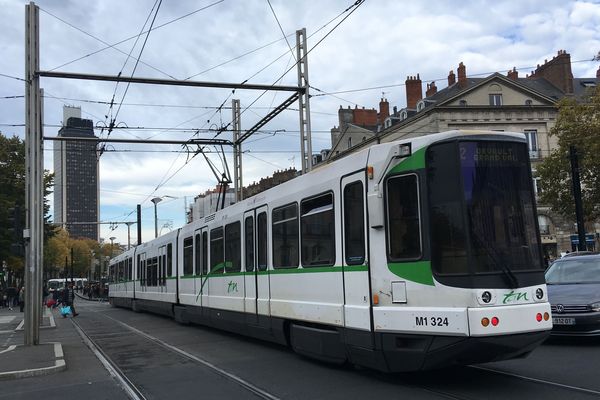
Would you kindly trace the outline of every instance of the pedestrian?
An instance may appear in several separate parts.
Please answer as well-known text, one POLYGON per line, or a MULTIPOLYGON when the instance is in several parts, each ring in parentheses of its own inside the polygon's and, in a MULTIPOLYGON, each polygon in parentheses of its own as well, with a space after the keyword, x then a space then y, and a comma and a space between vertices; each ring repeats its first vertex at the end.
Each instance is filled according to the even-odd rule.
POLYGON ((65 290, 63 301, 65 302, 65 304, 71 307, 73 317, 77 316, 78 314, 75 309, 74 304, 75 294, 72 281, 70 282, 65 290))
POLYGON ((23 312, 24 310, 25 298, 25 287, 22 287, 20 291, 19 292, 18 298, 20 310, 20 312, 23 312))
POLYGON ((8 307, 11 312, 12 310, 12 308, 16 300, 17 296, 17 289, 14 287, 9 287, 7 290, 7 295, 8 307))

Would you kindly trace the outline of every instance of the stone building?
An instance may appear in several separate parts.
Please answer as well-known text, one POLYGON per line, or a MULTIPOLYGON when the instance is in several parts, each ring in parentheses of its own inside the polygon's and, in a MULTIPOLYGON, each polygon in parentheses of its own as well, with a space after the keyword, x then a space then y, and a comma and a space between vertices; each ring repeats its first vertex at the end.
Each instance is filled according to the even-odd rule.
MULTIPOLYGON (((506 74, 494 73, 486 77, 468 77, 467 66, 460 62, 456 72, 450 71, 447 78, 447 86, 439 91, 435 81, 427 83, 424 98, 422 90, 422 82, 419 75, 406 77, 406 106, 383 119, 370 135, 343 148, 333 140, 334 135, 332 129, 332 149, 328 160, 334 160, 348 153, 376 143, 385 142, 456 129, 473 129, 522 132, 527 139, 534 176, 537 164, 557 146, 557 138, 548 135, 555 123, 557 115, 557 104, 564 97, 582 98, 586 91, 600 83, 600 69, 594 78, 573 78, 570 55, 562 49, 557 55, 524 77, 519 77, 519 73, 514 67, 506 74)), ((559 252, 574 250, 571 235, 575 233, 574 222, 565 220, 556 215, 546 205, 538 204, 539 222, 544 250, 548 257, 556 257, 559 252)), ((588 233, 596 233, 594 227, 588 227, 588 233)), ((340 111, 340 129, 343 125, 342 116, 340 111)), ((534 186, 537 196, 537 186, 534 178, 534 186)))

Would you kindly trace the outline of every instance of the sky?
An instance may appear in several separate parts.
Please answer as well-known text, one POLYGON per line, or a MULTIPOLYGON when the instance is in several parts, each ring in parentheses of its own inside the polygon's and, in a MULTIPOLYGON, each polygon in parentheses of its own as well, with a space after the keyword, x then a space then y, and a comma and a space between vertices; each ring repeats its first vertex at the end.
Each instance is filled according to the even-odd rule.
MULTIPOLYGON (((477 0, 443 1, 366 0, 356 7, 352 1, 252 0, 162 0, 112 1, 41 0, 35 3, 40 7, 40 69, 79 73, 218 82, 297 85, 296 61, 289 48, 296 45, 295 31, 306 27, 313 152, 331 147, 330 129, 338 124, 337 111, 340 106, 376 108, 382 96, 399 109, 406 107, 405 79, 419 74, 424 86, 434 80, 439 90, 447 86, 448 72, 464 62, 468 76, 484 76, 516 67, 521 78, 564 49, 571 55, 573 77, 595 77, 600 63, 592 60, 600 51, 600 2, 555 0, 495 1, 477 0)), ((248 129, 289 96, 288 92, 199 88, 147 85, 44 78, 40 79, 44 94, 44 136, 55 137, 62 123, 63 105, 81 107, 82 115, 100 128, 114 118, 119 128, 110 133, 110 138, 183 140, 215 137, 216 130, 231 123, 231 99, 240 99, 242 130, 248 129)), ((215 187, 217 181, 201 154, 193 158, 178 145, 108 144, 100 159, 100 221, 135 221, 135 205, 142 204, 142 236, 145 241, 154 237, 153 197, 164 197, 157 207, 159 229, 163 233, 184 225, 185 209, 197 195, 215 187)), ((4 135, 24 137, 24 120, 25 0, 0 0, 0 130, 4 135)), ((243 143, 243 181, 245 185, 290 167, 301 168, 298 103, 294 104, 243 143)), ((101 238, 127 245, 127 226, 122 223, 117 226, 101 225, 101 238)), ((53 171, 52 141, 44 141, 45 168, 53 171)), ((222 172, 224 166, 214 149, 207 155, 222 172)), ((224 148, 229 170, 233 174, 231 148, 224 148)), ((218 138, 231 139, 231 132, 223 132, 218 138)), ((96 135, 106 138, 107 132, 96 129, 96 135)), ((131 241, 137 240, 133 224, 131 241)))

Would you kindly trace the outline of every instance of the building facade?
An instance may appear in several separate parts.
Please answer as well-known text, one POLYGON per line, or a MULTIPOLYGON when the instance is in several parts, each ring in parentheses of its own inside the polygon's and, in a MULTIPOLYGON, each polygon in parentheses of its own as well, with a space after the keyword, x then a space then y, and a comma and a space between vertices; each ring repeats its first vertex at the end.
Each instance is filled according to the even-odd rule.
MULTIPOLYGON (((582 98, 588 89, 600 82, 600 69, 594 78, 574 78, 571 71, 570 55, 562 49, 552 60, 546 61, 525 77, 520 77, 515 67, 506 74, 495 73, 483 78, 468 77, 465 64, 460 63, 456 72, 450 70, 446 87, 438 91, 436 82, 427 83, 424 97, 420 75, 407 77, 405 84, 407 107, 395 111, 386 118, 371 137, 343 149, 339 144, 335 152, 333 140, 329 159, 333 160, 347 153, 374 144, 456 129, 522 132, 528 143, 534 179, 534 188, 538 195, 535 179, 536 166, 557 147, 557 138, 549 135, 556 122, 558 102, 565 97, 582 98)), ((568 221, 557 215, 546 205, 538 204, 539 223, 544 251, 548 258, 555 258, 562 252, 574 250, 573 236, 575 232, 574 221, 568 221)), ((596 234, 594 227, 588 227, 588 233, 596 234)), ((594 246, 598 249, 598 243, 593 242, 594 246)))
MULTIPOLYGON (((54 141, 54 171, 55 175, 54 198, 54 223, 63 227, 73 237, 89 238, 97 241, 99 237, 99 227, 98 223, 99 209, 99 179, 98 158, 96 148, 96 142, 78 141, 54 141)), ((80 118, 80 109, 65 106, 63 127, 59 130, 58 137, 81 138, 94 138, 93 121, 80 118)))

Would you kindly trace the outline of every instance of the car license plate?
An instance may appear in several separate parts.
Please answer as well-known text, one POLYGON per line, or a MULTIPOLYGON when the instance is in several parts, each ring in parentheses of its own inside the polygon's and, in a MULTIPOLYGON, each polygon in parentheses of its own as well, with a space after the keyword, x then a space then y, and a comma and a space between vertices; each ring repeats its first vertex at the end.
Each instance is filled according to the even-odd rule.
POLYGON ((553 324, 556 325, 575 325, 575 318, 555 317, 553 317, 552 320, 553 324))

